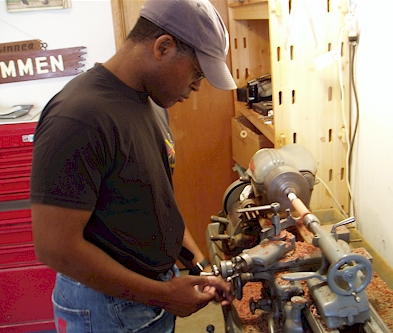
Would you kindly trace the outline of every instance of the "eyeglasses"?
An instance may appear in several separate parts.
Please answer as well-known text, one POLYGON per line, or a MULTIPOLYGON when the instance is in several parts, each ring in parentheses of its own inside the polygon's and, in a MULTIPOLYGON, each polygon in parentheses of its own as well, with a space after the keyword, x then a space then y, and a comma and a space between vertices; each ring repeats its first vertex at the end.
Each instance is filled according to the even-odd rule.
POLYGON ((183 52, 193 65, 195 67, 196 73, 196 80, 194 81, 198 82, 205 78, 205 76, 201 70, 198 67, 185 50, 178 44, 179 49, 183 52))

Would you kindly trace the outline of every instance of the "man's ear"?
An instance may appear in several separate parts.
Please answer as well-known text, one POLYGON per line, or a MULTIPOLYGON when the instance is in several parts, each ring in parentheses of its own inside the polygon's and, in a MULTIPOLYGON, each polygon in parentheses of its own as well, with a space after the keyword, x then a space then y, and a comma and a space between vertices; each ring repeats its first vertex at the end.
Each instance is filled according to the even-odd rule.
POLYGON ((155 57, 159 60, 165 55, 171 52, 176 51, 177 51, 177 47, 175 42, 172 36, 167 34, 166 35, 162 35, 156 39, 156 40, 153 47, 155 57))

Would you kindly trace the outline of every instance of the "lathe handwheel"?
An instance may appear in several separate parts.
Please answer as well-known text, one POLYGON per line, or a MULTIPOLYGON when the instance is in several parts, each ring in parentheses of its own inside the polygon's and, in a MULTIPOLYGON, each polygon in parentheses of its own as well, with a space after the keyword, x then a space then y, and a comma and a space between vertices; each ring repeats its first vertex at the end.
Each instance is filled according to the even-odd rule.
POLYGON ((330 288, 337 294, 345 296, 359 293, 365 289, 370 282, 372 277, 372 267, 370 261, 363 256, 355 253, 350 253, 344 255, 329 267, 327 275, 327 281, 330 288), (358 271, 362 271, 364 277, 358 277, 358 271))

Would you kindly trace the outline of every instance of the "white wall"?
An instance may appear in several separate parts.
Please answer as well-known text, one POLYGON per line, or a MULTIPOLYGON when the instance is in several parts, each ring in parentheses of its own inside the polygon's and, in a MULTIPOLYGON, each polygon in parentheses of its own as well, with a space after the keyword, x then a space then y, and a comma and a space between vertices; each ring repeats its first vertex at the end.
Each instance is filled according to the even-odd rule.
POLYGON ((393 193, 393 89, 392 79, 393 77, 391 32, 393 31, 393 2, 389 0, 358 0, 357 13, 360 31, 356 67, 356 80, 358 89, 360 109, 360 117, 359 132, 354 162, 354 181, 353 179, 356 216, 359 230, 378 252, 393 266, 393 225, 392 221, 393 193))
MULTIPOLYGON (((93 66, 95 62, 104 62, 114 54, 115 46, 111 7, 110 0, 71 0, 72 7, 67 9, 19 12, 7 12, 5 0, 0 0, 0 43, 4 43, 34 39, 42 40, 48 44, 48 50, 74 47, 79 46, 85 46, 87 51, 84 70, 93 66)), ((0 84, 0 109, 7 109, 16 104, 32 104, 38 107, 43 107, 49 99, 63 87, 73 76, 36 80, 3 84, 0 84)))

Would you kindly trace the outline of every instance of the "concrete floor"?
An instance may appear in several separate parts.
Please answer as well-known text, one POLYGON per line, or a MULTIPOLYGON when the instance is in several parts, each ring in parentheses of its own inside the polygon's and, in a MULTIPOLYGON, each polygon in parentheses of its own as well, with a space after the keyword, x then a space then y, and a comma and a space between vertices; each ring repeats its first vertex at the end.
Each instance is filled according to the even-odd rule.
POLYGON ((208 325, 213 325, 215 329, 213 333, 225 333, 224 321, 222 312, 221 305, 217 303, 211 302, 204 308, 195 313, 188 317, 182 318, 177 318, 176 320, 175 333, 205 333, 208 325))

